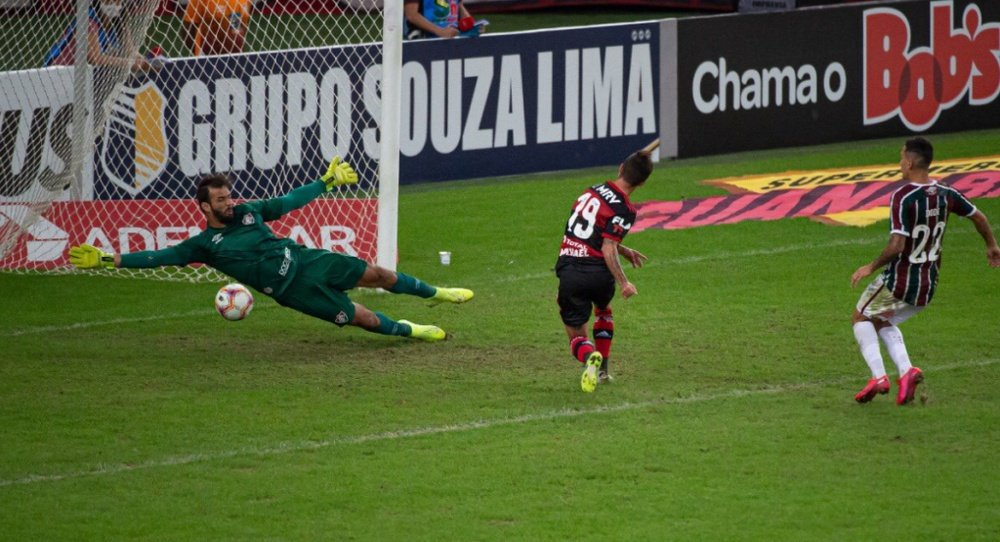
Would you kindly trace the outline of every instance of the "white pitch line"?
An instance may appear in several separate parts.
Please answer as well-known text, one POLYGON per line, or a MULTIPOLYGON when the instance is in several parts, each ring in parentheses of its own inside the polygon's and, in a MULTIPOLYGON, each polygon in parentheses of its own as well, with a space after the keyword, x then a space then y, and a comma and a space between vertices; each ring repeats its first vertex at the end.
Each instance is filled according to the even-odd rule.
MULTIPOLYGON (((823 243, 808 243, 770 248, 766 248, 735 252, 722 252, 718 253, 669 259, 657 259, 647 262, 643 267, 656 267, 668 265, 681 265, 709 261, 762 256, 769 256, 801 251, 810 251, 818 249, 874 244, 887 242, 887 237, 877 238, 842 240, 823 243)), ((499 278, 495 282, 516 282, 524 280, 531 280, 554 277, 553 272, 548 272, 499 278)))
MULTIPOLYGON (((845 384, 859 381, 859 377, 853 376, 827 380, 785 385, 767 385, 759 388, 739 389, 712 395, 694 395, 683 397, 606 405, 575 410, 564 409, 505 418, 499 418, 436 426, 389 431, 364 435, 337 437, 316 441, 310 440, 280 443, 267 447, 245 447, 222 451, 173 456, 136 463, 123 463, 99 465, 92 469, 45 475, 38 474, 9 479, 0 479, 0 488, 91 477, 114 475, 133 471, 164 467, 179 466, 245 456, 265 457, 326 448, 334 446, 360 444, 467 431, 600 414, 623 412, 652 407, 709 402, 724 399, 779 394, 816 387, 845 384)), ((975 361, 943 365, 924 371, 933 372, 988 366, 1000 363, 1000 359, 986 359, 975 361)))
MULTIPOLYGON (((647 266, 680 265, 715 260, 764 256, 842 246, 870 244, 884 241, 883 237, 869 239, 836 241, 827 243, 814 243, 786 246, 767 249, 758 249, 739 252, 724 252, 707 255, 685 257, 673 259, 658 260, 647 264, 647 266)), ((3 337, 16 337, 42 333, 78 330, 104 326, 165 320, 212 314, 208 309, 178 313, 173 313, 153 316, 113 319, 100 321, 82 322, 64 325, 28 327, 0 334, 3 337)), ((528 275, 512 276, 497 279, 496 282, 503 283, 545 278, 554 276, 549 272, 528 275)))
POLYGON ((846 246, 855 246, 882 243, 887 242, 885 237, 878 238, 842 240, 823 243, 809 243, 771 248, 749 250, 738 253, 725 253, 685 257, 665 260, 661 263, 652 261, 652 265, 678 265, 716 260, 761 256, 768 256, 801 251, 810 251, 821 248, 832 248, 846 246))
POLYGON ((52 326, 39 326, 20 329, 5 333, 3 336, 14 337, 33 334, 64 331, 70 331, 102 326, 124 324, 136 323, 194 316, 207 315, 211 313, 207 310, 198 310, 181 313, 175 313, 144 317, 122 318, 98 321, 80 322, 66 325, 52 326))
MULTIPOLYGON (((122 318, 77 323, 55 326, 40 326, 23 328, 3 333, 0 337, 16 337, 35 334, 53 332, 71 331, 111 325, 140 323, 198 316, 208 316, 216 313, 208 308, 184 312, 142 317, 122 318)), ((260 310, 268 306, 255 306, 254 310, 260 310)))
MULTIPOLYGON (((655 260, 646 264, 647 267, 656 267, 666 265, 682 265, 707 261, 777 255, 787 253, 845 246, 862 245, 881 243, 887 240, 883 237, 877 238, 843 240, 824 243, 810 243, 736 252, 722 252, 714 254, 684 257, 672 259, 655 260)), ((102 326, 163 320, 210 314, 210 311, 201 310, 181 313, 174 313, 155 316, 116 319, 90 322, 83 322, 59 326, 44 326, 24 328, 0 334, 0 337, 14 337, 49 332, 70 331, 102 326)), ((509 276, 496 279, 496 283, 504 283, 543 279, 554 276, 551 272, 509 276)), ((993 228, 999 232, 1000 228, 993 228)))
MULTIPOLYGON (((769 248, 756 249, 738 252, 728 252, 676 258, 672 259, 668 258, 663 259, 657 258, 646 263, 643 267, 656 267, 668 265, 682 265, 708 261, 776 255, 802 251, 810 251, 818 249, 888 243, 888 236, 881 236, 864 239, 856 239, 840 240, 822 243, 807 243, 769 248)), ((537 273, 499 278, 495 281, 501 283, 541 279, 555 276, 550 270, 545 273, 537 273)), ((967 231, 963 230, 952 234, 975 233, 975 230, 967 231)), ((1000 230, 1000 226, 992 228, 996 234, 1000 230)))

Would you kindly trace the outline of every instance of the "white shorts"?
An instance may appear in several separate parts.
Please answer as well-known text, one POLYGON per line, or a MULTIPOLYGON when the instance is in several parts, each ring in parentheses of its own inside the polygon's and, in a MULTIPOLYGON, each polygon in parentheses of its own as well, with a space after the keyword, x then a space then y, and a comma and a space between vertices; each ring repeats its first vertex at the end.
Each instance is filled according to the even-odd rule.
POLYGON ((885 286, 881 272, 868 286, 862 294, 856 306, 857 310, 864 316, 870 319, 877 319, 888 322, 893 325, 899 325, 923 310, 926 306, 914 306, 896 298, 892 294, 885 286))

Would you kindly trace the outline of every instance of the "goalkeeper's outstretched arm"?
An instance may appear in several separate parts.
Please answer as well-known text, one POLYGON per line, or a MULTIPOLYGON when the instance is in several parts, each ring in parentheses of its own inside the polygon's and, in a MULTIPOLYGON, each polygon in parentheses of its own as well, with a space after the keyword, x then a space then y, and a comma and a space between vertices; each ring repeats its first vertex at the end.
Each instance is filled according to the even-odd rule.
POLYGON ((182 243, 175 246, 153 251, 143 251, 121 255, 107 252, 88 244, 71 247, 68 252, 70 263, 80 269, 113 269, 118 267, 127 268, 148 268, 172 265, 183 266, 194 261, 192 251, 182 243))
POLYGON ((358 183, 358 178, 357 174, 349 163, 341 160, 340 156, 335 156, 328 167, 327 172, 314 182, 305 185, 292 190, 283 196, 243 204, 260 213, 266 222, 275 220, 288 213, 304 206, 324 193, 336 187, 358 183))

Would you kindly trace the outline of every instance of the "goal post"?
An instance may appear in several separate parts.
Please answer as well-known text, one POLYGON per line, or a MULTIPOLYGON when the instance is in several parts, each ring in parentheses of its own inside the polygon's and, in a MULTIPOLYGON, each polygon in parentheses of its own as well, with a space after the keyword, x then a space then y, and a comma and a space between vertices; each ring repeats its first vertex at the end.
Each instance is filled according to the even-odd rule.
POLYGON ((404 19, 403 0, 384 0, 384 24, 382 85, 381 89, 383 100, 380 160, 381 164, 379 206, 377 265, 392 270, 396 269, 398 214, 399 165, 400 161, 399 144, 401 106, 401 82, 403 23, 404 19))
MULTIPOLYGON (((402 61, 402 0, 270 0, 258 3, 246 14, 234 13, 215 21, 192 15, 176 0, 126 0, 116 19, 94 11, 88 0, 67 0, 63 12, 44 13, 27 9, 0 15, 20 21, 0 25, 0 37, 12 42, 31 24, 44 24, 50 34, 19 60, 0 60, 0 271, 68 271, 67 247, 85 242, 118 253, 167 248, 202 230, 205 222, 194 200, 197 181, 207 173, 225 173, 233 180, 235 198, 245 200, 277 197, 320 176, 334 154, 352 163, 362 179, 357 186, 342 187, 271 224, 276 233, 305 245, 344 252, 395 269, 398 207, 400 84, 402 61), (60 65, 43 63, 50 48, 75 26, 117 35, 118 50, 101 43, 97 59, 85 42, 60 65), (234 31, 237 40, 211 33, 221 27, 234 31), (189 29, 198 39, 193 43, 186 37, 189 29)), ((177 280, 218 280, 222 277, 205 267, 119 270, 115 274, 177 280)))

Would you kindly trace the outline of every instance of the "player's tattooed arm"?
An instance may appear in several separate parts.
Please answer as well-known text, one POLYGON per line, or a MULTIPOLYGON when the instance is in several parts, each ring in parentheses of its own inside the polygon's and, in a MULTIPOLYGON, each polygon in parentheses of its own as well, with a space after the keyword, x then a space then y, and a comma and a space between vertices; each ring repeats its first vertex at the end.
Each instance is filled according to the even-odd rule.
POLYGON ((620 288, 622 297, 626 299, 637 293, 636 287, 627 278, 619 260, 619 249, 620 245, 618 242, 608 238, 604 238, 602 245, 602 253, 606 264, 620 288))

